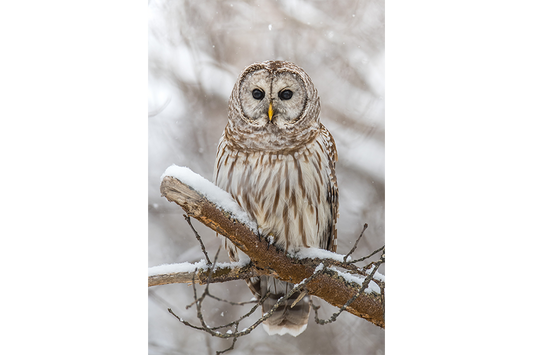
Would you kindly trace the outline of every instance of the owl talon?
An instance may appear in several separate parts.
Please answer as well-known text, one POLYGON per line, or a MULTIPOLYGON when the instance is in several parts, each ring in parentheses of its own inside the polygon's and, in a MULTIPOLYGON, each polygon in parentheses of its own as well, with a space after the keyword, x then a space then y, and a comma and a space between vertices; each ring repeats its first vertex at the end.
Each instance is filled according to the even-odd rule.
POLYGON ((268 251, 273 244, 274 243, 270 241, 274 240, 270 237, 270 234, 269 236, 265 236, 264 239, 265 239, 267 243, 267 247, 266 250, 268 251))

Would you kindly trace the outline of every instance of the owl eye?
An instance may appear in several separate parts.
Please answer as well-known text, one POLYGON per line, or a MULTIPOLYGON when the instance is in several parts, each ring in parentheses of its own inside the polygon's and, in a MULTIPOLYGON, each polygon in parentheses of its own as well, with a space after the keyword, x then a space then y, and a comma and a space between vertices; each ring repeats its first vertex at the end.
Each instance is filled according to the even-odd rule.
POLYGON ((262 100, 264 98, 265 94, 264 92, 258 89, 255 89, 252 91, 252 95, 254 99, 258 100, 262 100))
POLYGON ((292 98, 293 92, 290 90, 284 90, 280 92, 279 93, 278 95, 281 100, 288 100, 292 98))

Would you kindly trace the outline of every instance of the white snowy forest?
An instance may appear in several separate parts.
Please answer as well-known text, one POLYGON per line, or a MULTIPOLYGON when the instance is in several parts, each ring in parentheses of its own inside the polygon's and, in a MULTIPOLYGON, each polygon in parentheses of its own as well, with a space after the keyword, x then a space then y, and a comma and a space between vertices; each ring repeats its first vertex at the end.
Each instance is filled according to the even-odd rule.
MULTIPOLYGON (((166 168, 174 164, 187 167, 211 181, 217 145, 227 121, 228 98, 239 73, 249 64, 269 60, 285 60, 294 62, 309 74, 318 90, 321 101, 321 120, 335 138, 339 159, 336 168, 339 188, 338 253, 347 253, 353 246, 364 224, 369 224, 354 256, 365 256, 385 244, 384 129, 384 0, 338 1, 216 1, 149 1, 148 11, 149 85, 148 89, 149 197, 149 267, 170 263, 197 262, 204 257, 198 241, 184 218, 182 208, 160 196, 160 178, 166 168)), ((230 354, 310 354, 384 354, 384 330, 349 313, 343 313, 333 324, 317 325, 311 316, 307 330, 299 336, 270 336, 260 327, 247 336, 240 338, 230 354)), ((229 346, 231 341, 214 338, 203 332, 186 327, 166 311, 169 307, 181 317, 195 324, 196 310, 184 308, 194 300, 192 288, 185 284, 172 284, 149 288, 149 353, 153 355, 174 354, 212 354, 229 346)), ((211 325, 226 323, 246 312, 251 306, 234 306, 210 299, 204 305, 206 321, 211 325)), ((240 280, 211 285, 210 291, 222 298, 234 301, 249 301, 252 295, 244 282, 240 280)), ((193 224, 201 236, 210 255, 214 256, 221 243, 213 231, 193 220, 193 224)), ((337 309, 316 298, 321 318, 327 318, 337 309)), ((218 261, 226 262, 230 259, 222 251, 218 261)), ((249 322, 261 316, 258 310, 249 322)), ((378 271, 385 275, 385 265, 378 271)))

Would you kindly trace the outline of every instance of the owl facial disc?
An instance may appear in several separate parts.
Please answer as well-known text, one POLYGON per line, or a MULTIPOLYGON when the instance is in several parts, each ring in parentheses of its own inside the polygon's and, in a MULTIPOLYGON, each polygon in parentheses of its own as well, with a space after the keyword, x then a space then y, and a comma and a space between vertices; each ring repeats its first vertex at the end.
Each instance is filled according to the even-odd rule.
POLYGON ((299 120, 303 113, 307 102, 307 94, 304 83, 298 74, 287 71, 268 70, 263 68, 259 68, 246 74, 240 85, 239 92, 239 97, 244 118, 253 126, 266 126, 269 124, 273 124, 280 128, 292 125, 299 120))

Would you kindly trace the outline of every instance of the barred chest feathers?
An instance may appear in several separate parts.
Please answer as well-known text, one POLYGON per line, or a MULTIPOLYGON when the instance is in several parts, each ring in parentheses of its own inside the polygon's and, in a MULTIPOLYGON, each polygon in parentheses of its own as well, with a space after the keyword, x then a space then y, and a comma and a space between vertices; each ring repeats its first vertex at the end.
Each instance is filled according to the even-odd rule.
POLYGON ((303 247, 314 247, 333 250, 336 239, 330 242, 334 219, 332 208, 332 200, 337 198, 329 188, 333 167, 327 152, 331 149, 327 134, 317 134, 317 139, 294 151, 269 152, 265 151, 240 152, 232 148, 223 137, 219 144, 217 154, 217 164, 215 168, 215 183, 234 197, 239 204, 257 222, 261 236, 271 236, 276 245, 286 250, 303 247))

